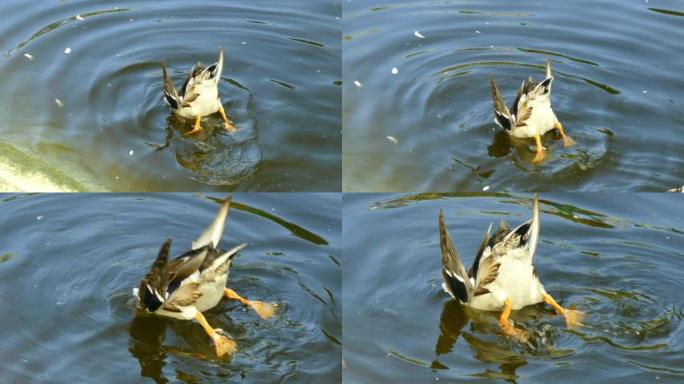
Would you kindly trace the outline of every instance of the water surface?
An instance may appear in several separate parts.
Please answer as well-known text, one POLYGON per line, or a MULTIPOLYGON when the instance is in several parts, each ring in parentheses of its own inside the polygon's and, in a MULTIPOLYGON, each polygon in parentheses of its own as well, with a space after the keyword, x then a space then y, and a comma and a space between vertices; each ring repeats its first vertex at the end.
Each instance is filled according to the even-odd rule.
POLYGON ((343 317, 344 329, 344 383, 395 382, 467 382, 574 383, 578 381, 635 383, 650 382, 681 382, 684 378, 684 299, 680 293, 684 287, 684 230, 682 226, 684 197, 680 194, 546 194, 540 195, 541 233, 535 263, 545 288, 563 306, 572 306, 589 314, 583 328, 567 330, 564 321, 547 305, 529 306, 512 314, 517 325, 532 333, 530 344, 520 344, 503 335, 497 323, 499 313, 468 311, 441 290, 441 261, 437 220, 439 209, 444 208, 448 227, 466 266, 470 266, 487 226, 503 219, 513 226, 530 219, 531 195, 452 196, 436 194, 402 195, 345 195, 343 232, 344 252, 343 317))
POLYGON ((0 382, 87 382, 156 382, 221 383, 237 381, 252 383, 277 382, 307 383, 338 382, 341 374, 341 338, 340 197, 336 194, 236 194, 221 245, 225 249, 246 241, 249 245, 235 257, 228 286, 249 299, 279 302, 281 311, 271 319, 263 320, 237 302, 224 300, 204 314, 211 326, 225 330, 238 343, 238 352, 231 358, 217 359, 212 343, 197 323, 136 314, 132 289, 146 273, 164 239, 173 238, 172 255, 181 254, 213 218, 219 204, 205 196, 184 194, 56 194, 48 195, 0 195, 0 309, 0 382))
POLYGON ((343 44, 343 123, 344 129, 343 174, 345 191, 480 191, 488 185, 493 191, 663 191, 681 183, 684 178, 684 107, 681 71, 684 64, 680 41, 684 40, 684 4, 673 0, 629 1, 421 1, 417 2, 364 0, 344 3, 343 44), (565 150, 550 132, 543 138, 550 154, 542 165, 532 165, 531 141, 516 145, 493 123, 489 78, 495 76, 509 106, 521 82, 530 75, 538 80, 544 76, 544 62, 550 58, 555 75, 551 100, 558 117, 578 145, 565 150))
POLYGON ((154 191, 236 190, 281 191, 340 191, 341 111, 340 4, 334 1, 177 1, 51 1, 30 2, 10 0, 0 5, 3 20, 0 47, 0 130, 3 142, 36 157, 36 167, 46 162, 75 180, 86 179, 77 190, 154 191), (218 113, 203 119, 204 133, 194 137, 181 136, 190 129, 193 122, 172 117, 169 108, 162 101, 161 63, 165 61, 178 88, 196 62, 214 63, 220 46, 225 47, 225 64, 219 87, 226 111, 239 128, 235 134, 225 133, 218 113))

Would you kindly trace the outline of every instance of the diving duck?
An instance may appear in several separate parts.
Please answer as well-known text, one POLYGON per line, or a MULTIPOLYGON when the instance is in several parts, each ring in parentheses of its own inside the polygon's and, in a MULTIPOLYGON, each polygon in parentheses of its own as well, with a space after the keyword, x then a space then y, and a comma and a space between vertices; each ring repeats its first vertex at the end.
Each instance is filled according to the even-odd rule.
POLYGON ((517 138, 534 138, 536 143, 536 154, 533 162, 541 162, 544 157, 544 148, 541 142, 541 136, 550 130, 556 128, 562 137, 564 147, 569 147, 575 144, 574 140, 564 132, 563 128, 552 109, 550 101, 551 87, 554 78, 551 71, 551 62, 547 59, 546 66, 546 78, 539 84, 531 77, 523 82, 510 109, 506 105, 496 84, 495 78, 491 77, 491 90, 494 107, 494 120, 496 124, 503 128, 506 133, 517 138))
POLYGON ((178 92, 168 74, 166 65, 162 62, 164 89, 164 100, 172 109, 174 113, 182 117, 195 119, 194 129, 186 133, 187 136, 199 133, 202 129, 200 124, 202 117, 219 112, 224 122, 226 130, 233 132, 237 129, 227 116, 223 108, 218 91, 218 85, 223 68, 224 54, 223 47, 220 47, 218 62, 206 67, 199 62, 194 67, 178 92))
POLYGON ((582 325, 583 313, 575 310, 563 308, 545 291, 534 265, 533 261, 539 238, 540 216, 538 195, 534 194, 532 218, 512 230, 503 219, 495 233, 491 235, 491 224, 485 234, 470 270, 466 273, 458 252, 446 227, 444 213, 440 210, 439 223, 443 283, 442 287, 446 293, 466 306, 479 310, 492 311, 502 311, 498 321, 503 332, 524 343, 530 336, 526 331, 516 328, 509 319, 511 310, 517 310, 526 306, 544 302, 552 306, 557 314, 564 315, 567 327, 577 327, 582 325))
POLYGON ((202 313, 216 306, 223 297, 239 300, 243 304, 251 307, 263 318, 267 318, 275 314, 275 304, 247 300, 226 287, 230 267, 234 256, 248 244, 243 243, 226 252, 221 252, 217 248, 223 232, 231 201, 230 196, 223 201, 217 214, 213 221, 193 243, 190 250, 169 262, 171 239, 165 240, 156 259, 147 275, 141 280, 138 287, 133 290, 139 309, 161 316, 185 320, 196 320, 213 341, 217 356, 232 355, 237 349, 236 342, 224 335, 221 329, 211 327, 202 313))

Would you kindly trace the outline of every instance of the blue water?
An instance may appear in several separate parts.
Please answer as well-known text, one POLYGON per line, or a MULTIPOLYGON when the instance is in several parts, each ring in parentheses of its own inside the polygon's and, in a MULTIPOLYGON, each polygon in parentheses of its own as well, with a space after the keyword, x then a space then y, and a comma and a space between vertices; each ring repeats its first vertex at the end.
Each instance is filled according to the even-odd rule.
POLYGON ((684 288, 684 230, 682 226, 684 197, 680 194, 550 194, 540 195, 541 229, 535 264, 545 289, 560 303, 588 313, 584 328, 567 329, 563 320, 549 307, 541 304, 513 312, 512 318, 516 324, 532 334, 530 344, 520 344, 503 335, 497 323, 499 313, 467 310, 442 291, 441 261, 437 220, 439 210, 444 208, 448 227, 465 264, 469 267, 488 226, 504 219, 513 226, 530 219, 531 195, 359 194, 345 196, 343 232, 344 252, 343 304, 345 383, 394 382, 467 382, 480 383, 503 382, 538 383, 615 382, 630 383, 653 382, 674 383, 684 380, 684 300, 678 292, 684 288))
POLYGON ((232 358, 218 359, 204 330, 195 322, 136 315, 132 289, 146 274, 164 239, 173 238, 172 257, 183 252, 213 218, 218 205, 213 199, 222 195, 168 194, 53 194, 49 195, 0 195, 0 305, 2 309, 0 335, 0 382, 182 382, 223 383, 227 381, 320 383, 338 381, 341 373, 341 345, 340 196, 335 194, 236 194, 221 245, 225 249, 246 241, 249 245, 234 258, 228 286, 249 299, 276 302, 281 308, 276 316, 264 321, 236 301, 224 300, 204 315, 214 328, 221 328, 237 342, 238 351, 232 358))

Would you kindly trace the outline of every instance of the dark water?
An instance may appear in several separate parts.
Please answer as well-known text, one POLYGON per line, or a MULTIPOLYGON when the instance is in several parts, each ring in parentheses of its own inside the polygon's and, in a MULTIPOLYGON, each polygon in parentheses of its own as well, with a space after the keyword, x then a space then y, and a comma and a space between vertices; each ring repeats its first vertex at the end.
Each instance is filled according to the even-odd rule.
POLYGON ((684 121, 681 42, 684 38, 684 3, 675 0, 625 1, 423 1, 419 2, 362 0, 344 3, 343 46, 343 124, 344 128, 343 173, 345 191, 480 191, 487 185, 494 191, 663 191, 680 184, 684 176, 684 121), (543 77, 545 60, 551 59, 555 75, 551 102, 562 124, 579 145, 566 150, 550 133, 543 139, 550 149, 548 159, 541 165, 530 164, 533 156, 528 143, 515 147, 493 122, 489 78, 494 75, 509 104, 523 79, 543 77), (395 145, 387 136, 397 139, 395 145))
POLYGON ((541 240, 537 249, 536 266, 547 291, 565 306, 570 305, 588 313, 584 328, 569 331, 550 307, 542 305, 527 307, 513 314, 514 321, 533 335, 531 345, 521 345, 503 336, 497 325, 498 313, 466 311, 441 290, 441 267, 437 221, 438 210, 444 207, 448 226, 465 263, 469 266, 489 223, 504 219, 514 225, 530 218, 531 199, 529 195, 493 196, 399 195, 345 195, 343 232, 344 254, 343 316, 344 330, 344 383, 397 382, 425 383, 448 382, 469 382, 574 383, 578 382, 671 383, 684 381, 684 300, 681 294, 684 284, 684 230, 682 226, 684 197, 679 194, 541 194, 541 240))
POLYGON ((48 162, 81 184, 81 190, 105 189, 117 191, 187 191, 224 189, 271 191, 339 191, 341 183, 340 149, 341 145, 341 91, 340 4, 335 1, 153 1, 26 1, 4 0, 0 6, 3 17, 0 46, 0 130, 2 141, 36 156, 35 165, 48 162), (239 128, 232 136, 222 130, 219 114, 203 119, 204 134, 192 138, 180 135, 190 129, 193 122, 171 119, 170 109, 162 101, 161 62, 166 62, 178 88, 195 62, 214 63, 220 46, 225 47, 226 55, 220 90, 226 111, 239 128), (156 152, 156 146, 168 141, 169 146, 156 152))
POLYGON ((341 337, 340 196, 336 194, 236 194, 223 240, 223 248, 247 241, 250 245, 238 255, 232 267, 228 286, 250 299, 278 302, 281 306, 278 316, 264 321, 235 301, 225 301, 205 313, 208 322, 227 331, 238 343, 238 352, 230 359, 217 359, 211 342, 198 324, 194 322, 135 316, 135 301, 130 290, 147 271, 165 237, 174 238, 174 252, 182 252, 213 218, 218 205, 203 195, 179 194, 120 195, 58 194, 50 195, 2 195, 0 205, 0 317, 0 383, 42 382, 59 383, 92 382, 156 382, 221 383, 238 381, 255 383, 274 382, 318 383, 338 382, 341 374, 341 337))

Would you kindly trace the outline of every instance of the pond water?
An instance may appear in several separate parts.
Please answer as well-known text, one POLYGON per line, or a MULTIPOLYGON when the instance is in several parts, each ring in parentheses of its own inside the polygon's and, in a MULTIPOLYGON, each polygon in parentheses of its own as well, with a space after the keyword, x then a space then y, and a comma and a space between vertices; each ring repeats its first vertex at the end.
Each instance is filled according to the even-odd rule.
POLYGON ((531 195, 522 195, 356 194, 344 196, 343 233, 344 250, 343 319, 344 328, 343 377, 345 383, 394 382, 428 383, 445 382, 469 382, 574 383, 578 382, 663 383, 681 382, 684 378, 684 298, 680 293, 684 288, 684 230, 682 226, 684 194, 540 194, 541 235, 534 262, 546 289, 561 305, 574 307, 588 314, 583 328, 567 329, 563 320, 547 305, 532 306, 513 312, 512 320, 532 334, 529 344, 520 344, 503 335, 497 323, 499 313, 468 311, 442 291, 441 262, 437 219, 439 210, 444 209, 448 227, 466 266, 470 266, 488 225, 504 219, 513 226, 531 218, 531 195))
POLYGON ((221 383, 237 381, 252 383, 277 382, 317 383, 338 382, 341 374, 341 302, 340 231, 341 197, 337 194, 235 194, 221 249, 247 242, 248 246, 236 256, 230 272, 228 286, 249 299, 280 303, 278 315, 264 321, 236 301, 224 300, 204 314, 211 325, 227 332, 238 343, 238 352, 231 358, 218 359, 210 341, 198 323, 136 315, 133 288, 146 273, 165 238, 173 238, 172 256, 180 254, 200 234, 216 213, 218 196, 187 194, 53 194, 49 195, 0 195, 0 307, 2 311, 0 333, 0 383, 33 382, 67 383, 82 382, 156 382, 221 383))
POLYGON ((626 1, 454 1, 393 1, 362 0, 343 3, 343 127, 343 182, 345 191, 479 191, 488 186, 494 191, 663 191, 680 184, 684 177, 684 104, 681 74, 684 61, 680 44, 684 37, 684 3, 674 0, 626 1), (567 149, 549 133, 543 139, 549 150, 546 162, 532 165, 532 141, 513 144, 494 123, 489 77, 494 76, 509 106, 521 82, 530 76, 538 80, 544 77, 544 62, 550 58, 555 76, 551 98, 555 113, 578 145, 567 149))
MULTIPOLYGON (((16 147, 34 160, 36 169, 47 163, 81 184, 67 190, 160 191, 233 190, 244 191, 339 191, 341 187, 341 82, 340 3, 333 1, 181 1, 43 1, 27 3, 19 0, 6 0, 0 5, 3 21, 0 31, 0 78, 0 143, 16 147), (182 136, 192 127, 192 121, 172 118, 170 108, 162 102, 162 61, 168 65, 172 79, 179 88, 195 62, 214 63, 221 45, 225 48, 225 63, 219 87, 225 109, 239 129, 232 135, 223 130, 219 114, 203 118, 204 133, 196 136, 182 136)), ((0 165, 19 162, 0 156, 0 165)))

